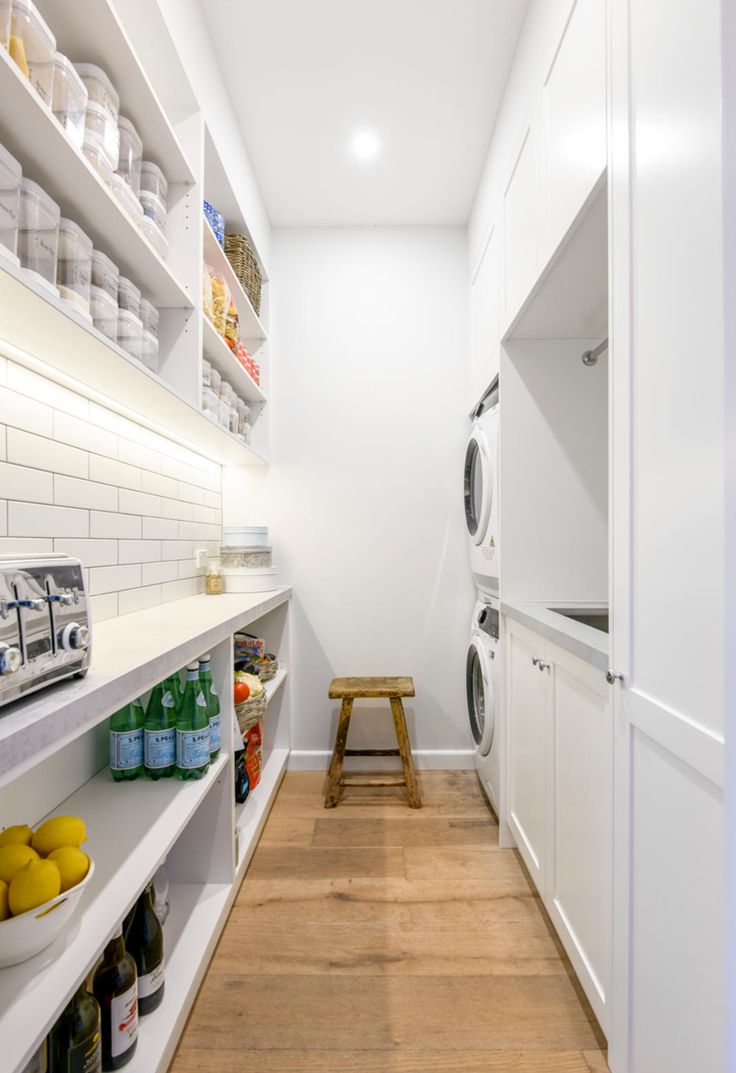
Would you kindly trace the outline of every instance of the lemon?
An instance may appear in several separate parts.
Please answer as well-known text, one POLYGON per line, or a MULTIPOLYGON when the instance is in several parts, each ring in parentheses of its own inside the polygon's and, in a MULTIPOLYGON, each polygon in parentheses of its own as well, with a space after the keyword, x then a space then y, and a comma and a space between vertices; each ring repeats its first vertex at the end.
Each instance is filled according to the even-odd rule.
POLYGON ((76 817, 61 816, 52 818, 44 822, 33 834, 32 847, 42 856, 46 856, 58 848, 74 846, 79 847, 86 839, 86 827, 83 820, 76 817))
POLYGON ((54 862, 59 869, 61 878, 61 891, 64 892, 75 886, 84 879, 89 868, 89 859, 83 851, 75 846, 68 846, 57 849, 50 853, 47 859, 54 862))
POLYGON ((0 831, 0 847, 9 844, 19 844, 30 845, 32 838, 32 829, 27 825, 15 825, 0 831))
POLYGON ((3 881, 0 881, 0 921, 7 919, 10 915, 8 899, 8 884, 3 881))
POLYGON ((35 850, 28 846, 16 843, 11 843, 0 848, 0 880, 9 884, 17 872, 30 862, 38 859, 38 855, 35 850))
POLYGON ((54 898, 60 893, 61 885, 60 871, 56 863, 48 860, 32 860, 16 874, 10 884, 9 893, 9 904, 11 913, 16 916, 35 908, 54 898))

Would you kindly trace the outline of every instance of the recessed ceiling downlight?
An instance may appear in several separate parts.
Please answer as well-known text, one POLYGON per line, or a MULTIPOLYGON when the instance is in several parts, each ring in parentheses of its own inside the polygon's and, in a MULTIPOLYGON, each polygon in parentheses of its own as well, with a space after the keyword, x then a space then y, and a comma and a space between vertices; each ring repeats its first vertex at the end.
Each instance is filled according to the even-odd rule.
POLYGON ((376 157, 380 148, 380 142, 377 136, 373 132, 367 131, 359 131, 353 137, 351 141, 351 149, 354 156, 359 159, 364 160, 369 160, 376 157))

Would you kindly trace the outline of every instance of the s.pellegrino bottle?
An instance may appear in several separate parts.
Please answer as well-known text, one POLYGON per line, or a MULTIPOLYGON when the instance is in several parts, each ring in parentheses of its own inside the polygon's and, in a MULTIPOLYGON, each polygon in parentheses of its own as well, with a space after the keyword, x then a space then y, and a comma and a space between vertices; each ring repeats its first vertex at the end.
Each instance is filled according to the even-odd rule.
POLYGON ((93 981, 93 993, 99 1004, 101 1015, 102 1069, 107 1072, 120 1069, 130 1061, 136 1049, 138 1037, 138 1013, 137 974, 135 961, 126 950, 121 924, 105 948, 102 960, 95 971, 93 981))
POLYGON ((211 670, 211 656, 207 654, 201 657, 199 661, 199 680, 206 702, 209 720, 210 742, 210 761, 214 762, 220 754, 221 740, 221 710, 216 688, 212 679, 211 670))
POLYGON ((150 882, 137 901, 134 914, 128 926, 125 936, 126 948, 135 961, 137 970, 138 1015, 144 1016, 157 1008, 163 999, 165 983, 164 941, 162 928, 154 908, 152 894, 152 885, 150 882))
POLYGON ((55 1024, 49 1036, 49 1073, 101 1073, 102 1067, 101 1034, 101 1016, 99 1002, 88 990, 84 981, 55 1024))
POLYGON ((208 770, 210 757, 210 742, 209 719, 206 701, 199 682, 199 666, 196 661, 187 666, 187 678, 183 697, 177 719, 176 765, 178 778, 182 780, 202 778, 208 770))
POLYGON ((176 735, 178 700, 178 694, 173 692, 171 680, 167 679, 154 687, 150 697, 144 720, 144 763, 146 776, 153 780, 171 776, 176 772, 176 735))
POLYGON ((123 781, 135 779, 144 772, 144 712, 140 699, 136 698, 111 716, 110 723, 110 767, 114 781, 123 781))

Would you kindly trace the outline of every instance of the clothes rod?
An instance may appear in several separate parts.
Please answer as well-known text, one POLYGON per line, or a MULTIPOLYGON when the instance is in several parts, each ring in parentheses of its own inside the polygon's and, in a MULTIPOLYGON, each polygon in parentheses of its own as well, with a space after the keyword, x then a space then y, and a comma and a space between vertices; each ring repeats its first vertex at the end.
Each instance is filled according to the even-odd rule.
POLYGON ((585 351, 582 355, 582 361, 585 366, 595 366, 600 355, 608 349, 608 338, 605 338, 599 345, 592 349, 585 351))

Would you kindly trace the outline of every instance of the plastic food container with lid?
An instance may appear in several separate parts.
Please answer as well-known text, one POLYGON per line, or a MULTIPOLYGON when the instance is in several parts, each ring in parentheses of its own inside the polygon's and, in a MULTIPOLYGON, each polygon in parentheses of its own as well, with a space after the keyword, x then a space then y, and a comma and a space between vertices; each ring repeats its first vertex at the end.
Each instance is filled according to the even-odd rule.
POLYGON ((224 428, 229 429, 230 419, 230 403, 228 399, 221 394, 219 401, 218 421, 224 428))
POLYGON ((204 413, 214 421, 219 423, 219 412, 220 400, 216 393, 209 387, 204 387, 202 395, 202 405, 204 413))
POLYGON ((140 228, 144 218, 143 209, 140 202, 125 179, 116 172, 112 174, 109 183, 110 188, 116 199, 127 213, 132 217, 136 225, 140 228))
POLYGON ((84 142, 85 124, 85 116, 88 99, 87 89, 71 61, 60 52, 56 52, 53 59, 52 111, 65 131, 70 142, 81 150, 84 142))
POLYGON ((167 216, 165 205, 158 196, 142 189, 139 196, 144 214, 156 223, 163 233, 165 232, 167 216))
POLYGON ((66 218, 61 218, 59 224, 58 256, 56 281, 61 297, 76 304, 86 313, 89 313, 92 249, 92 241, 76 223, 66 218))
POLYGON ((202 361, 202 383, 204 387, 211 387, 211 377, 212 367, 209 361, 203 358, 202 361))
POLYGON ((157 336, 152 332, 144 328, 142 332, 142 343, 141 360, 146 367, 153 372, 158 372, 159 341, 157 336))
POLYGON ((50 106, 53 75, 52 60, 57 47, 54 36, 32 0, 13 0, 8 48, 10 55, 25 76, 29 78, 43 100, 50 106))
POLYGON ((121 310, 125 310, 132 313, 138 318, 140 314, 140 306, 141 294, 140 289, 128 279, 120 275, 118 285, 118 304, 121 310))
POLYGON ((113 119, 117 127, 120 100, 119 95, 105 71, 97 65, 89 63, 75 63, 74 65, 88 91, 89 101, 102 106, 113 119))
POLYGON ((154 335, 158 336, 159 313, 158 309, 149 301, 145 298, 141 298, 139 315, 145 330, 151 331, 154 335))
POLYGON ((12 0, 0 0, 0 46, 8 48, 10 33, 12 5, 12 0))
POLYGON ((117 343, 130 355, 140 361, 142 357, 142 337, 143 331, 140 319, 132 313, 124 309, 119 309, 117 319, 117 343))
POLYGON ((219 396, 221 384, 221 373, 212 365, 210 375, 210 385, 212 389, 217 396, 219 401, 219 396))
POLYGON ((113 341, 117 341, 117 324, 118 310, 117 301, 104 289, 93 284, 90 288, 90 312, 92 316, 94 325, 101 333, 113 341))
POLYGON ((164 208, 166 212, 168 189, 168 183, 161 169, 154 162, 143 160, 141 166, 141 178, 140 189, 159 198, 164 208))
POLYGON ((113 263, 109 257, 99 250, 93 249, 91 260, 92 264, 91 275, 92 285, 105 291, 114 301, 117 310, 118 297, 119 271, 118 266, 113 263))
POLYGON ((119 159, 116 171, 125 179, 136 196, 140 194, 140 187, 143 143, 136 129, 131 121, 125 117, 119 115, 118 119, 119 139, 119 159))
POLYGON ((108 184, 117 166, 119 150, 119 134, 117 125, 104 106, 89 99, 85 111, 85 126, 83 146, 84 153, 99 172, 108 184))
POLYGON ((16 159, 0 143, 0 254, 9 255, 17 264, 18 237, 22 168, 16 159))
POLYGON ((166 260, 169 250, 169 243, 165 235, 157 224, 149 217, 144 215, 141 227, 143 233, 153 247, 162 259, 166 260))
POLYGON ((22 267, 35 273, 55 289, 60 213, 59 207, 40 186, 31 180, 24 178, 21 183, 18 250, 22 267))

